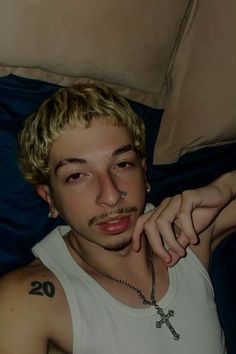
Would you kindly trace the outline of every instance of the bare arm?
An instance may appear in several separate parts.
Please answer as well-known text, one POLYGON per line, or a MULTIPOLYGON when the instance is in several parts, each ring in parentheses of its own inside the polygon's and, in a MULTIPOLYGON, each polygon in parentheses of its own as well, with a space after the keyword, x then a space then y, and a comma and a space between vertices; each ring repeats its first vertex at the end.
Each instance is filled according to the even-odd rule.
POLYGON ((213 250, 218 246, 220 242, 224 240, 227 236, 231 235, 232 233, 236 231, 236 199, 235 199, 229 203, 225 208, 223 208, 219 215, 215 220, 213 224, 212 237, 212 243, 211 245, 213 250))
POLYGON ((1 279, 0 284, 0 314, 1 312, 0 321, 0 354, 47 354, 47 342, 45 321, 40 313, 40 308, 36 306, 34 302, 27 295, 27 285, 16 277, 20 274, 16 272, 16 274, 12 274, 1 279))
MULTIPOLYGON (((186 224, 192 222, 192 232, 198 233, 201 239, 201 233, 207 234, 210 233, 211 243, 211 248, 214 250, 217 245, 228 235, 236 230, 236 173, 234 170, 233 172, 227 173, 218 178, 212 183, 205 187, 190 191, 190 195, 185 196, 188 200, 182 210, 182 224, 185 229, 185 233, 187 233, 186 224), (207 230, 211 230, 208 233, 207 230)), ((191 232, 191 228, 189 226, 189 232, 191 232)))
MULTIPOLYGON (((30 265, 11 273, 0 279, 0 354, 46 354, 48 351, 48 343, 53 348, 58 347, 56 353, 72 352, 72 326, 70 314, 66 298, 63 289, 55 276, 37 260, 30 265)), ((54 354, 55 348, 52 352, 54 354)))

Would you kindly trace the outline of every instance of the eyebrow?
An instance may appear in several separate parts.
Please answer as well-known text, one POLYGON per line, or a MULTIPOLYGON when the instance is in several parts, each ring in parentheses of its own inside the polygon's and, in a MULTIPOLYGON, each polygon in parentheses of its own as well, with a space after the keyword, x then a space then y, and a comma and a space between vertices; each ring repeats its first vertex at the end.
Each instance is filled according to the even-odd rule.
MULTIPOLYGON (((67 159, 60 160, 57 164, 54 170, 55 174, 57 174, 58 170, 62 167, 69 164, 86 164, 87 162, 87 160, 80 158, 65 158, 67 159)), ((113 157, 115 157, 121 154, 125 153, 129 151, 135 151, 136 153, 136 148, 131 144, 126 144, 113 151, 112 156, 113 157)))
POLYGON ((57 164, 54 170, 54 171, 56 175, 59 169, 60 168, 66 165, 71 164, 85 164, 88 162, 84 159, 78 158, 65 158, 67 159, 60 160, 57 164))
POLYGON ((129 151, 136 151, 136 150, 132 144, 128 144, 124 145, 115 150, 112 154, 113 157, 115 157, 121 154, 125 153, 129 151))

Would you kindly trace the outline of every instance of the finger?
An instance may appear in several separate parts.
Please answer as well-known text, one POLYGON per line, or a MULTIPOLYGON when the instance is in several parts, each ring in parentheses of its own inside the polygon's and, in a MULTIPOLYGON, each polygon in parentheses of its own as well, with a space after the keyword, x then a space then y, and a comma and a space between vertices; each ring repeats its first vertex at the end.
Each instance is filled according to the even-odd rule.
POLYGON ((156 230, 151 230, 150 227, 145 227, 145 232, 146 236, 148 233, 148 240, 150 245, 152 249, 154 254, 160 257, 165 263, 169 263, 171 261, 171 257, 164 245, 162 239, 161 234, 156 230))
POLYGON ((182 196, 182 200, 178 214, 177 218, 176 223, 184 233, 189 240, 190 244, 196 244, 198 241, 198 237, 196 231, 194 227, 193 216, 192 218, 193 209, 196 208, 196 203, 201 203, 197 201, 197 197, 191 199, 188 192, 183 192, 182 196))
POLYGON ((168 262, 165 263, 167 267, 172 267, 178 263, 178 262, 181 258, 180 256, 176 254, 173 250, 168 250, 168 252, 171 258, 171 260, 172 261, 168 262))
POLYGON ((153 213, 147 223, 147 227, 150 223, 155 225, 155 230, 159 230, 158 231, 166 245, 170 248, 181 257, 185 255, 185 251, 181 244, 180 245, 176 236, 175 231, 173 227, 173 223, 176 218, 179 208, 181 201, 181 195, 177 195, 174 197, 170 198, 166 201, 164 206, 157 213, 153 213))
POLYGON ((178 255, 178 256, 183 257, 185 254, 185 250, 179 242, 178 238, 177 238, 171 221, 167 222, 166 221, 166 220, 161 217, 160 218, 156 220, 157 229, 158 229, 166 245, 178 255))
POLYGON ((136 224, 134 228, 132 237, 133 247, 134 251, 138 252, 140 250, 141 244, 141 238, 143 234, 144 229, 144 225, 146 221, 150 218, 150 216, 153 212, 154 211, 150 211, 140 216, 137 220, 136 224))
POLYGON ((178 216, 178 225, 180 228, 184 233, 188 239, 191 244, 196 244, 198 241, 198 237, 196 232, 194 228, 191 212, 190 214, 188 214, 185 212, 181 212, 178 216))
POLYGON ((181 231, 178 237, 178 238, 179 245, 180 243, 185 250, 189 245, 190 244, 189 239, 184 233, 185 232, 181 231))
MULTIPOLYGON (((182 258, 171 249, 169 249, 168 252, 169 253, 171 257, 171 261, 168 263, 165 264, 169 267, 172 267, 177 264, 177 262, 182 258)), ((189 244, 189 241, 187 237, 182 233, 181 233, 178 238, 178 241, 182 246, 185 250, 188 246, 189 244)))
POLYGON ((201 231, 207 226, 208 226, 210 221, 213 220, 215 214, 217 214, 220 205, 225 201, 220 190, 216 186, 212 185, 211 186, 200 188, 193 190, 187 190, 182 192, 182 200, 179 211, 178 216, 178 221, 181 225, 182 229, 189 239, 191 244, 195 244, 199 242, 198 236, 196 231, 201 231), (197 230, 195 228, 196 225, 197 230))
POLYGON ((139 217, 134 228, 132 238, 133 243, 133 247, 134 251, 138 252, 141 246, 141 238, 143 234, 144 226, 148 219, 150 219, 153 214, 155 213, 156 218, 166 206, 168 203, 170 199, 171 198, 165 198, 160 204, 159 206, 150 211, 145 213, 139 217))

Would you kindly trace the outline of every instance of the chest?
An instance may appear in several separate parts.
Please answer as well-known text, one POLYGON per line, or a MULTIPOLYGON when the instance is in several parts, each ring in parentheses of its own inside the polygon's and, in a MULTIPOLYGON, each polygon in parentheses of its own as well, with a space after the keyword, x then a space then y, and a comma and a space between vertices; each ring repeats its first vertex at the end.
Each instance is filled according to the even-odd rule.
MULTIPOLYGON (((160 317, 152 306, 131 306, 115 298, 103 287, 96 283, 89 284, 85 282, 74 282, 74 298, 69 305, 69 311, 73 324, 69 323, 67 332, 61 325, 61 340, 67 341, 67 348, 72 348, 72 342, 71 333, 73 333, 74 341, 74 349, 73 354, 87 353, 92 354, 108 353, 115 354, 123 352, 140 354, 147 353, 168 354, 172 352, 179 354, 190 352, 195 354, 194 349, 199 354, 220 354, 224 353, 224 340, 218 319, 212 291, 209 283, 195 271, 190 278, 189 271, 184 274, 171 272, 170 283, 160 300, 159 304, 167 315, 169 310, 174 310, 174 316, 170 316, 170 322, 173 327, 180 335, 180 340, 174 340, 173 334, 165 323, 157 329, 156 322, 160 321, 160 317)), ((70 316, 66 312, 67 320, 70 316)))

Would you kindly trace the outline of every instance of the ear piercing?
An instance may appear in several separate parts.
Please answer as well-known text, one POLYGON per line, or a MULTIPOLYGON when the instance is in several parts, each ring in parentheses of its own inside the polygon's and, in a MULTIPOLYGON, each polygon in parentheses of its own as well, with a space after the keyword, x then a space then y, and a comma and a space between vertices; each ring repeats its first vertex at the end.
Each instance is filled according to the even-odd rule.
POLYGON ((146 182, 146 193, 150 193, 151 189, 151 187, 150 183, 146 182))
POLYGON ((120 191, 121 197, 123 200, 127 195, 128 193, 125 191, 120 191))
POLYGON ((55 210, 55 208, 51 209, 48 213, 48 218, 53 218, 53 213, 55 210))

